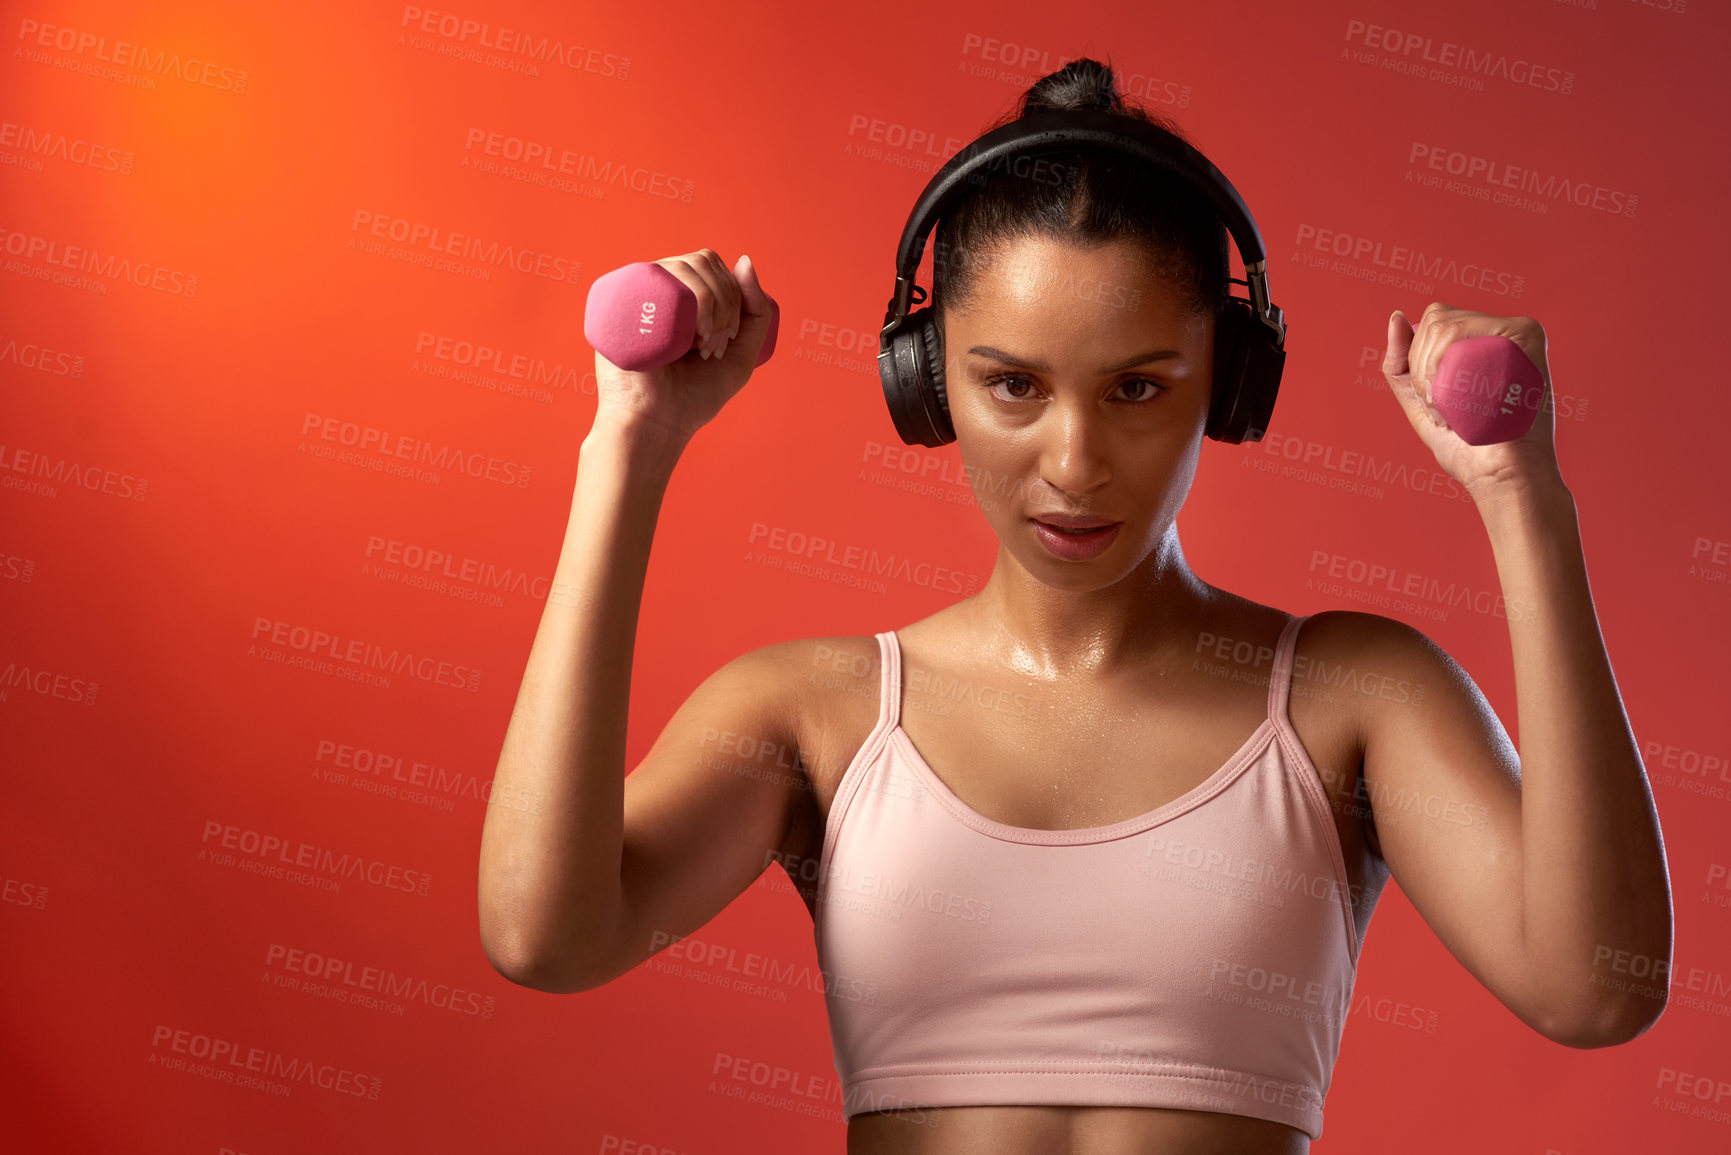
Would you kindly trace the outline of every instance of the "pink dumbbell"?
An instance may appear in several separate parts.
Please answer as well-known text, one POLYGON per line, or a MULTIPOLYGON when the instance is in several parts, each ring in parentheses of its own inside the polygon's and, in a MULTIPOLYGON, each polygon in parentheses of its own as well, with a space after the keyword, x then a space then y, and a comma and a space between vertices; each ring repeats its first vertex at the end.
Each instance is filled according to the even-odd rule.
MULTIPOLYGON (((634 262, 597 277, 588 294, 583 328, 585 339, 606 359, 623 370, 646 372, 675 361, 696 347, 696 296, 684 282, 655 262, 634 262)), ((779 309, 772 297, 769 329, 756 365, 761 365, 773 354, 778 330, 779 309)))
POLYGON ((1515 341, 1498 334, 1456 340, 1445 349, 1430 387, 1431 402, 1455 432, 1468 444, 1481 445, 1517 440, 1530 430, 1541 405, 1544 383, 1540 370, 1515 341))

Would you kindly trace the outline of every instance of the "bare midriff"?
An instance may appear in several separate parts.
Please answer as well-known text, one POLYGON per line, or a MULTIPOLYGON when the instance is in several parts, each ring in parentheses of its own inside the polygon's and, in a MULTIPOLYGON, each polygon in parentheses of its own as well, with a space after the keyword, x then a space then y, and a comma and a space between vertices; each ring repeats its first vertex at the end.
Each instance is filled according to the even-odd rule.
POLYGON ((1211 1112, 1164 1108, 1031 1106, 973 1106, 873 1112, 855 1116, 848 1124, 847 1155, 965 1155, 990 1152, 994 1155, 1306 1155, 1310 1140, 1304 1132, 1269 1120, 1211 1112))

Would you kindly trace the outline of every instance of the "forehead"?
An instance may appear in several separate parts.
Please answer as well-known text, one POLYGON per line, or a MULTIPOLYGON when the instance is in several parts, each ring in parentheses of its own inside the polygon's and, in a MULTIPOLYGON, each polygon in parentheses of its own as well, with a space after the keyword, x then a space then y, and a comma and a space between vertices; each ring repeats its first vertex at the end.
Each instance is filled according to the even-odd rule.
POLYGON ((1120 240, 1087 247, 1056 238, 1033 235, 1006 240, 977 255, 966 311, 946 315, 946 325, 971 345, 976 339, 1002 345, 994 337, 1036 343, 1049 350, 1114 348, 1159 340, 1193 354, 1211 334, 1211 318, 1189 311, 1180 289, 1164 276, 1150 251, 1136 241, 1120 240))

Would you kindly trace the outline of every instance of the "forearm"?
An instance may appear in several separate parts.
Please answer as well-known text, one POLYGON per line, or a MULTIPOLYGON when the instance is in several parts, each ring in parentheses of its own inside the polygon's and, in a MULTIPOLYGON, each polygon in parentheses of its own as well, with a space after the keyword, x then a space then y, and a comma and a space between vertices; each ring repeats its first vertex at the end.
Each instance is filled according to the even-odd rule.
POLYGON ((617 915, 623 835, 623 779, 631 665, 643 586, 658 512, 678 451, 660 439, 637 436, 621 425, 599 418, 582 445, 569 520, 553 581, 529 655, 493 782, 481 845, 479 889, 481 932, 493 961, 523 973, 534 967, 575 964, 585 942, 617 915))
POLYGON ((1477 501, 1495 556, 1506 604, 1515 675, 1521 776, 1522 947, 1529 975, 1553 992, 1558 1015, 1615 1035, 1652 1020, 1659 1003, 1605 984, 1620 953, 1663 962, 1668 973, 1672 938, 1671 899, 1656 809, 1593 609, 1574 498, 1559 476, 1487 493, 1477 501))

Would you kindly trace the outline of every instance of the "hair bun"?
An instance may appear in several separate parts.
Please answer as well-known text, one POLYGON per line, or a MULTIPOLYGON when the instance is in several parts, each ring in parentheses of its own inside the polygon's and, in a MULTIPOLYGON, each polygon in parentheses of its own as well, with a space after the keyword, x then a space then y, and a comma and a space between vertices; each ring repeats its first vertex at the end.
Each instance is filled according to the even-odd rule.
POLYGON ((1044 110, 1064 110, 1087 109, 1115 112, 1125 112, 1125 105, 1117 90, 1115 74, 1110 66, 1089 58, 1081 58, 1070 62, 1061 69, 1040 79, 1024 93, 1021 115, 1044 110))
MULTIPOLYGON (((940 316, 967 311, 974 287, 989 272, 987 255, 1005 242, 1028 236, 1062 239, 1086 248, 1121 239, 1143 244, 1154 275, 1176 290, 1189 311, 1219 316, 1229 293, 1228 232, 1207 194, 1166 166, 1083 141, 1053 149, 1065 169, 1057 180, 1026 179, 1016 166, 996 166, 941 215, 932 238, 933 277, 930 307, 940 316)), ((1108 120, 1149 124, 1194 147, 1177 121, 1121 96, 1112 65, 1084 56, 1041 78, 1007 104, 989 132, 1036 113, 1104 112, 1108 120)))

